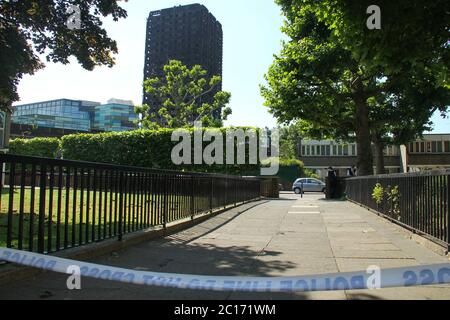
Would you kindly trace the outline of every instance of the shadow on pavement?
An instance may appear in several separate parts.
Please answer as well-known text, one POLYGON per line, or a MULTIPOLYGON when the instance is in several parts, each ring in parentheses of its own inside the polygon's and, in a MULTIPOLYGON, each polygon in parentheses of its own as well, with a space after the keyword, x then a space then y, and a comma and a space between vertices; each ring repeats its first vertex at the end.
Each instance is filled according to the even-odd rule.
POLYGON ((347 200, 346 198, 338 199, 331 199, 321 198, 317 200, 319 201, 323 201, 329 203, 339 203, 346 202, 347 200))
POLYGON ((374 295, 369 294, 365 293, 355 293, 347 292, 347 298, 350 300, 383 300, 383 299, 374 295))
MULTIPOLYGON (((186 244, 187 240, 178 236, 168 239, 150 242, 121 252, 117 252, 93 261, 95 263, 143 271, 200 275, 231 276, 269 276, 275 273, 280 274, 295 267, 295 263, 275 259, 281 252, 273 251, 268 251, 265 255, 271 259, 258 259, 260 253, 253 248, 246 246, 218 246, 210 244, 186 244)), ((215 300, 234 299, 233 295, 242 299, 276 299, 280 300, 289 299, 306 299, 306 295, 300 294, 274 293, 239 293, 203 291, 141 286, 87 278, 82 278, 82 290, 69 291, 66 286, 67 276, 53 273, 46 273, 34 278, 15 282, 0 287, 0 300, 17 299, 74 299, 87 300, 96 299, 105 300, 109 299, 118 300, 158 300, 162 299, 175 300, 215 300)))
MULTIPOLYGON (((299 267, 296 263, 288 260, 277 250, 261 251, 261 244, 252 241, 251 237, 244 243, 235 242, 229 246, 230 238, 221 238, 214 232, 235 219, 250 208, 239 212, 232 217, 218 216, 216 221, 208 222, 163 239, 149 242, 101 257, 91 262, 99 264, 143 271, 199 275, 226 276, 239 276, 246 277, 250 276, 267 277, 292 274, 292 270, 299 267)), ((281 293, 216 292, 141 286, 87 278, 82 278, 82 290, 76 291, 67 290, 66 284, 68 277, 64 275, 52 273, 45 273, 34 278, 13 282, 9 284, 0 286, 0 300, 17 299, 46 299, 59 300, 63 299, 92 300, 96 299, 105 300, 223 300, 272 300, 341 299, 351 298, 356 300, 371 299, 376 299, 368 294, 350 294, 346 296, 343 292, 281 293)), ((225 236, 233 238, 232 231, 225 236)), ((254 208, 265 202, 256 204, 254 208)))

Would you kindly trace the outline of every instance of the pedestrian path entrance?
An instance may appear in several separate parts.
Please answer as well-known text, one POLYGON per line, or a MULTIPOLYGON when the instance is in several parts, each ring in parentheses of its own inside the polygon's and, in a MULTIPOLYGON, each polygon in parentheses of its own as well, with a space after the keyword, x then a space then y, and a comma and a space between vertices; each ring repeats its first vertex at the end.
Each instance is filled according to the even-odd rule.
MULTIPOLYGON (((390 268, 445 263, 449 260, 416 243, 399 227, 354 204, 343 201, 327 201, 322 194, 306 194, 303 198, 292 193, 283 193, 280 200, 263 201, 257 204, 248 204, 240 208, 233 209, 192 228, 161 240, 149 242, 97 259, 93 263, 148 271, 189 274, 225 276, 292 276, 366 270, 368 266, 377 265, 383 268, 390 268)), ((353 291, 297 293, 293 294, 275 293, 240 293, 216 292, 144 287, 89 279, 83 280, 83 291, 67 291, 65 275, 51 274, 42 275, 30 280, 20 281, 0 287, 0 299, 18 298, 95 299, 280 299, 450 299, 450 286, 442 285, 422 287, 353 291)))

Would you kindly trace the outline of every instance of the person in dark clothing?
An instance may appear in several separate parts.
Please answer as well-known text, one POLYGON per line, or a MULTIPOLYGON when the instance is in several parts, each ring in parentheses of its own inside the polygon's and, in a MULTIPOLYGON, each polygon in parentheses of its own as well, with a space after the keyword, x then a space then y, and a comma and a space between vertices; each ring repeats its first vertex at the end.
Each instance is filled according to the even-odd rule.
POLYGON ((329 167, 328 170, 328 179, 330 187, 329 189, 330 193, 330 198, 333 199, 336 197, 337 182, 337 178, 335 170, 331 167, 329 167))
POLYGON ((347 169, 347 176, 350 177, 354 177, 355 175, 354 167, 349 167, 351 168, 347 169))
POLYGON ((352 168, 351 167, 347 169, 347 177, 352 177, 353 175, 352 168))

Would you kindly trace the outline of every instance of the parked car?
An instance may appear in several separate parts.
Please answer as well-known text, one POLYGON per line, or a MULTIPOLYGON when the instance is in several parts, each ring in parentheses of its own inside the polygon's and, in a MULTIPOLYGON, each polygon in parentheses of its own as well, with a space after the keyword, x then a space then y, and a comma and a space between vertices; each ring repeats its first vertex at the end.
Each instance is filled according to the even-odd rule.
POLYGON ((300 194, 302 192, 302 188, 303 188, 303 192, 324 192, 325 194, 326 188, 326 184, 323 182, 317 179, 313 178, 300 178, 295 181, 292 187, 292 189, 296 194, 300 194))

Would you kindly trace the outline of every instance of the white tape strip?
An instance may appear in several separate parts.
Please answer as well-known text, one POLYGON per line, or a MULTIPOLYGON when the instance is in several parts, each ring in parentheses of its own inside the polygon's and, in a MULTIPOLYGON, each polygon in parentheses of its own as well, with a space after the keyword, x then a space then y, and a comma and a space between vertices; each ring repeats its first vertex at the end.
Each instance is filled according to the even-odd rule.
POLYGON ((365 271, 293 277, 248 277, 202 276, 138 271, 99 265, 10 249, 0 248, 0 260, 64 274, 70 274, 69 267, 76 266, 80 268, 82 276, 96 279, 100 279, 132 284, 187 289, 222 291, 262 292, 300 292, 369 289, 395 287, 406 287, 422 285, 443 284, 450 284, 450 264, 412 267, 380 270, 372 267, 365 271))

